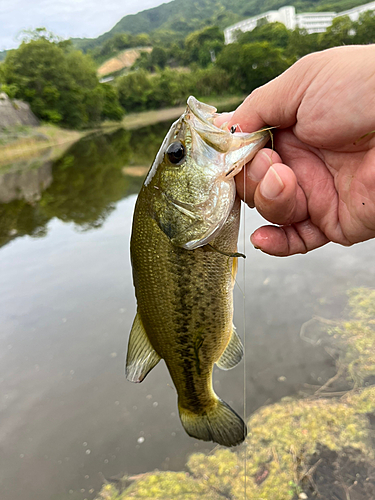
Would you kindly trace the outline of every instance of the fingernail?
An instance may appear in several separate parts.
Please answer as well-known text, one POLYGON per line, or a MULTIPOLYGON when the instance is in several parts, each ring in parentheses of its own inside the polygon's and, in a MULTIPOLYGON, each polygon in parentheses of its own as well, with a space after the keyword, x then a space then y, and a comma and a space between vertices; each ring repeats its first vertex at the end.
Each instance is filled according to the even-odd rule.
POLYGON ((262 180, 270 166, 267 164, 263 162, 256 161, 252 163, 248 169, 248 175, 251 180, 255 182, 259 182, 262 180))
POLYGON ((253 238, 254 234, 255 233, 251 234, 250 239, 250 241, 255 249, 261 249, 258 245, 254 243, 253 238))
POLYGON ((283 190, 285 186, 280 177, 277 173, 275 169, 271 166, 269 168, 260 185, 260 192, 263 197, 270 199, 275 199, 283 190))

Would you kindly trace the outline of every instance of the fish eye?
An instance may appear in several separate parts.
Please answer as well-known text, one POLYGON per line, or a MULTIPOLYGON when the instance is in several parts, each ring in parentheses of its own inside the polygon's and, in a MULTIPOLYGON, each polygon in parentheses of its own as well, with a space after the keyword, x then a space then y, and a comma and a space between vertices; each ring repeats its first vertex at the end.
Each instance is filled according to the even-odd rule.
POLYGON ((185 155, 185 149, 181 142, 178 141, 171 143, 166 151, 166 153, 168 156, 169 161, 173 164, 177 164, 181 162, 183 159, 185 155))

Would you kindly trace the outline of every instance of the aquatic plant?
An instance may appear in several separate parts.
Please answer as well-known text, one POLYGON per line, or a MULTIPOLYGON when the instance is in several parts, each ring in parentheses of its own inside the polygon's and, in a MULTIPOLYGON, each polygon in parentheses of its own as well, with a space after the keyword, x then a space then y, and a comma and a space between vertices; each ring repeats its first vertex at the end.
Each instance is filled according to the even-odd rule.
POLYGON ((340 339, 343 352, 341 361, 345 364, 351 377, 357 385, 361 385, 365 379, 372 375, 375 375, 375 290, 367 288, 355 288, 348 291, 349 301, 348 299, 349 319, 337 322, 337 325, 327 331, 336 339, 340 339))
MULTIPOLYGON (((371 431, 368 415, 375 412, 375 386, 355 389, 338 398, 326 399, 313 397, 305 399, 284 398, 280 402, 260 408, 248 421, 249 434, 244 444, 233 451, 219 448, 209 455, 199 453, 189 456, 186 472, 157 472, 141 475, 121 493, 113 484, 105 484, 97 500, 156 499, 169 499, 183 497, 190 500, 201 499, 223 499, 238 500, 243 498, 246 478, 246 497, 250 500, 291 500, 307 497, 303 491, 311 484, 313 474, 319 464, 319 454, 322 449, 333 451, 342 456, 346 450, 356 450, 357 456, 371 464, 374 457, 371 441, 371 431)), ((352 374, 357 373, 359 382, 375 372, 375 290, 356 288, 348 292, 349 319, 339 322, 329 331, 336 339, 341 339, 344 354, 343 359, 352 374)))

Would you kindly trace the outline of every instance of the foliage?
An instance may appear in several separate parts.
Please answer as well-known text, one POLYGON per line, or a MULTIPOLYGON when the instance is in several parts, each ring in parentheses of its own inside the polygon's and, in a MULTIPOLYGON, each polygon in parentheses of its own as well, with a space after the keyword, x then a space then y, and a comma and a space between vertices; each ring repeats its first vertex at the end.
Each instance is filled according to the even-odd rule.
POLYGON ((262 25, 257 26, 254 30, 243 33, 241 32, 237 40, 240 44, 244 44, 258 42, 270 42, 276 47, 283 48, 285 49, 288 45, 291 34, 291 30, 288 30, 285 25, 279 22, 275 22, 273 23, 266 23, 262 25))
POLYGON ((355 43, 360 44, 364 44, 375 43, 375 11, 368 11, 361 14, 357 22, 354 27, 355 33, 356 31, 355 38, 355 43))
POLYGON ((116 121, 122 119, 124 115, 124 110, 121 106, 119 102, 118 93, 117 88, 112 85, 108 84, 102 84, 101 88, 103 92, 103 104, 101 118, 103 120, 112 120, 116 121))
POLYGON ((146 109, 148 95, 151 91, 152 85, 150 79, 145 70, 138 70, 140 71, 132 72, 118 80, 117 86, 119 97, 119 102, 125 110, 141 110, 146 109))
POLYGON ((228 91, 230 84, 230 80, 229 76, 225 70, 215 66, 211 66, 207 68, 198 68, 194 71, 185 70, 178 71, 168 68, 153 75, 142 69, 132 72, 118 79, 117 84, 120 104, 127 111, 142 111, 148 109, 155 109, 163 107, 181 105, 185 103, 188 96, 193 94, 201 98, 214 95, 219 95, 228 91))
POLYGON ((60 40, 43 28, 27 33, 27 38, 17 50, 9 51, 6 60, 1 66, 1 79, 4 83, 3 88, 12 98, 19 98, 30 103, 31 108, 38 117, 44 120, 71 128, 80 128, 100 122, 103 118, 120 119, 123 113, 119 105, 116 90, 111 90, 99 84, 94 63, 91 58, 78 51, 71 48, 70 42, 60 40))
POLYGON ((99 86, 93 62, 89 58, 78 51, 67 50, 58 43, 46 39, 42 38, 28 42, 23 42, 18 49, 9 52, 3 66, 3 73, 4 83, 13 89, 13 96, 29 102, 32 110, 39 118, 73 128, 78 128, 99 120, 101 111, 101 101, 98 97, 99 93, 98 86, 99 86))
POLYGON ((320 35, 319 40, 320 47, 323 49, 336 46, 349 45, 353 43, 355 32, 353 28, 353 23, 348 16, 336 17, 338 18, 333 19, 332 25, 328 27, 326 31, 320 35))
MULTIPOLYGON (((63 39, 52 32, 48 30, 44 27, 39 27, 35 29, 25 29, 20 32, 18 37, 21 41, 25 43, 29 43, 30 41, 34 41, 42 39, 49 41, 49 42, 58 43, 63 41, 63 39)), ((69 45, 72 43, 68 40, 64 43, 69 45)))
POLYGON ((137 35, 133 35, 129 33, 116 33, 114 36, 108 39, 100 46, 90 49, 88 52, 93 59, 99 64, 103 62, 119 52, 129 48, 149 46, 151 43, 149 35, 142 33, 137 35))
POLYGON ((150 53, 143 51, 140 55, 133 67, 133 69, 144 69, 148 71, 155 71, 158 69, 164 69, 169 59, 169 50, 159 46, 155 46, 150 53))
POLYGON ((285 55, 293 59, 297 59, 302 57, 312 52, 316 51, 320 49, 318 42, 319 33, 308 34, 307 30, 296 27, 290 34, 288 44, 285 51, 285 55))
POLYGON ((195 31, 186 37, 185 42, 186 59, 188 63, 197 62, 200 66, 205 67, 220 53, 224 46, 224 35, 220 28, 216 26, 210 26, 201 30, 195 31))
POLYGON ((315 11, 334 11, 339 12, 362 4, 364 0, 293 0, 289 2, 277 0, 197 0, 193 2, 186 2, 186 0, 174 0, 173 2, 165 3, 157 7, 140 12, 138 14, 125 16, 109 31, 96 39, 73 39, 75 46, 85 51, 101 47, 109 39, 119 33, 127 33, 131 34, 148 33, 152 39, 157 38, 156 44, 168 45, 185 37, 193 31, 202 29, 209 25, 217 25, 222 29, 241 20, 269 10, 275 10, 285 5, 294 5, 298 12, 315 11))
POLYGON ((231 88, 241 92, 248 92, 265 83, 278 75, 288 68, 291 62, 283 55, 282 49, 275 47, 270 42, 256 42, 242 45, 238 43, 234 43, 226 46, 218 57, 217 65, 227 71, 231 78, 231 88))
MULTIPOLYGON (((309 34, 303 29, 288 30, 282 23, 263 23, 250 32, 238 34, 238 42, 225 46, 221 25, 229 11, 244 15, 255 6, 242 0, 200 0, 188 5, 178 0, 132 16, 128 16, 100 39, 100 45, 90 45, 90 53, 99 62, 126 48, 153 44, 151 53, 142 52, 130 71, 117 78, 112 86, 99 85, 93 60, 72 48, 70 42, 62 41, 42 28, 26 33, 26 39, 17 51, 10 51, 0 69, 0 81, 3 89, 11 96, 26 100, 39 118, 73 128, 87 127, 104 119, 121 120, 123 113, 183 104, 191 93, 201 98, 225 93, 244 94, 267 82, 280 74, 299 58, 309 53, 338 45, 375 42, 375 14, 371 12, 363 13, 355 23, 346 16, 336 18, 325 33, 309 34), (122 31, 130 19, 133 23, 127 32, 122 31)), ((275 0, 267 0, 256 6, 261 11, 276 5, 275 0)), ((299 0, 298 6, 302 6, 305 0, 299 0)), ((316 8, 324 4, 318 0, 316 8)))

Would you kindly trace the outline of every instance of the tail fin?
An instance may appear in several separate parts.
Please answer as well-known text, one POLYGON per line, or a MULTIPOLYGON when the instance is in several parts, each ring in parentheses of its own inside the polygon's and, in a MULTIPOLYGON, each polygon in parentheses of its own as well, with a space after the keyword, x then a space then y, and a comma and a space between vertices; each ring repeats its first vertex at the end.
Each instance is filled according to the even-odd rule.
POLYGON ((207 410, 202 412, 196 413, 183 408, 179 405, 180 418, 185 430, 190 436, 206 441, 212 441, 224 446, 230 447, 238 445, 243 442, 247 434, 247 428, 243 420, 235 411, 231 409, 229 405, 215 396, 215 405, 207 410))

